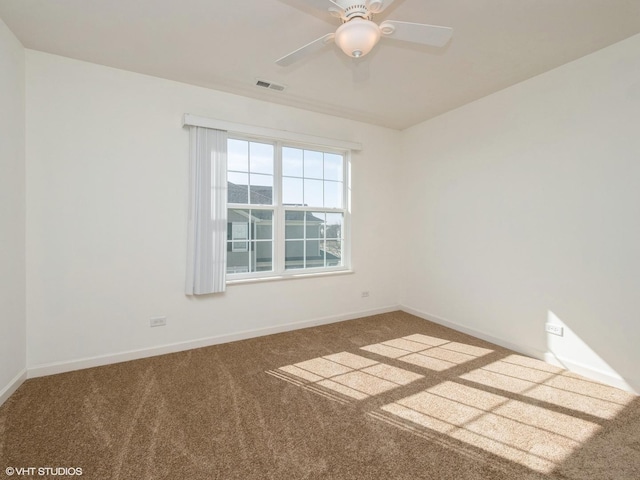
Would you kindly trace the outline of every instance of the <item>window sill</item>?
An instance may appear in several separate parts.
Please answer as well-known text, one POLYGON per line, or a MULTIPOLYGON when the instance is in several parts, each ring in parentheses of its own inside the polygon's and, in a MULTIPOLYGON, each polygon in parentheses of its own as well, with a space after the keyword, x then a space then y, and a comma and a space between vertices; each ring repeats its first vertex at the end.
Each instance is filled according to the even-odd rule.
POLYGON ((293 280, 307 278, 321 278, 335 276, 347 275, 355 273, 352 269, 345 269, 343 270, 338 270, 323 272, 290 274, 240 279, 227 280, 226 285, 229 286, 258 283, 293 280))

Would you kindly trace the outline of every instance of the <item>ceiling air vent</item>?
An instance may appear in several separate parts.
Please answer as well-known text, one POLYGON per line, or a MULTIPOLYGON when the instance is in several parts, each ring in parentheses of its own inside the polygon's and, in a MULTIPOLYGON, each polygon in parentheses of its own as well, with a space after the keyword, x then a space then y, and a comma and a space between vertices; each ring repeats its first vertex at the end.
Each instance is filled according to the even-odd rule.
POLYGON ((285 88, 285 86, 266 81, 262 80, 258 80, 257 79, 256 86, 273 90, 278 91, 283 91, 285 88))

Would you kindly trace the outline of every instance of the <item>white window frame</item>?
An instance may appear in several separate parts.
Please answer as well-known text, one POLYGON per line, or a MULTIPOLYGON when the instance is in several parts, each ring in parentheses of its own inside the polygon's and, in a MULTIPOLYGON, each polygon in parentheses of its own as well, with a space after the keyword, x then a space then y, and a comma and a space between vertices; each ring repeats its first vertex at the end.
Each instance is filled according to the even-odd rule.
POLYGON ((274 168, 273 205, 227 203, 228 210, 235 209, 268 210, 273 212, 273 255, 272 262, 273 270, 266 272, 226 273, 227 284, 240 283, 257 280, 284 279, 310 277, 335 273, 345 273, 351 271, 351 219, 350 210, 351 154, 350 150, 315 144, 276 139, 233 132, 228 132, 228 138, 242 141, 266 143, 274 146, 274 168), (343 159, 343 169, 342 190, 343 208, 337 208, 286 206, 282 204, 282 150, 286 147, 297 148, 341 155, 343 159), (332 213, 343 213, 342 238, 342 265, 330 267, 304 268, 285 270, 285 211, 294 211, 332 213))

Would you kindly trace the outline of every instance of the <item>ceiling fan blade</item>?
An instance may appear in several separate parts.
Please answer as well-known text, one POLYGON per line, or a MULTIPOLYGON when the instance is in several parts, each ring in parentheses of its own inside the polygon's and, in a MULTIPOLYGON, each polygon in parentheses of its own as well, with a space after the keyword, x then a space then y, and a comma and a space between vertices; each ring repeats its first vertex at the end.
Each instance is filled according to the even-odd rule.
POLYGON ((394 0, 367 0, 366 3, 368 9, 373 13, 379 13, 383 11, 392 4, 394 0))
POLYGON ((441 47, 445 45, 451 38, 453 33, 453 28, 447 27, 397 21, 384 21, 380 26, 380 30, 383 36, 394 39, 432 46, 441 47))
POLYGON ((305 56, 320 50, 333 41, 335 35, 334 33, 330 33, 284 56, 276 61, 275 63, 281 66, 288 66, 299 60, 305 56))

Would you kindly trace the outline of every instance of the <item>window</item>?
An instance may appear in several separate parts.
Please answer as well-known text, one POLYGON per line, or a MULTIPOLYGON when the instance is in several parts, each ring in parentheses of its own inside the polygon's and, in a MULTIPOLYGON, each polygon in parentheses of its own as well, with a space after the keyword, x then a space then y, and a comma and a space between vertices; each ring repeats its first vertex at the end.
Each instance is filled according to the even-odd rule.
POLYGON ((345 203, 347 183, 345 172, 346 152, 231 136, 227 141, 228 151, 227 175, 228 197, 227 240, 227 278, 231 280, 245 278, 276 276, 347 269, 348 265, 346 251, 345 225, 348 219, 345 203))

